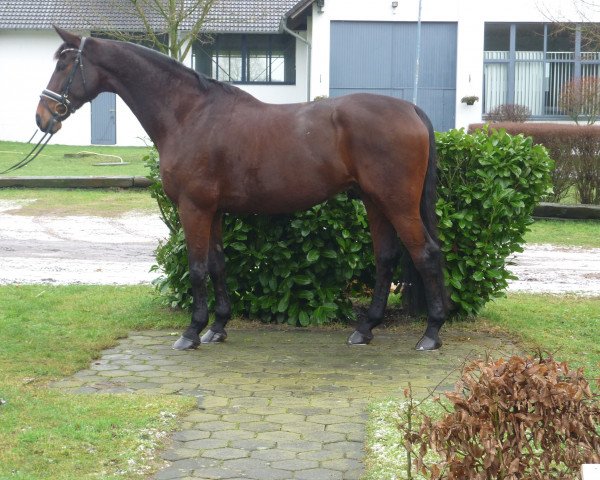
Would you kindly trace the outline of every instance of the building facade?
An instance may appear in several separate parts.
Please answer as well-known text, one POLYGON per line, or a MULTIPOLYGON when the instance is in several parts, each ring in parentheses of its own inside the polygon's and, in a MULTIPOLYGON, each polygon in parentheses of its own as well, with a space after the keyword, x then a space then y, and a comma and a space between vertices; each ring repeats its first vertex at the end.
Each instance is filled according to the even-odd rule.
MULTIPOLYGON (((372 92, 417 102, 430 116, 437 130, 460 128, 479 121, 498 105, 513 103, 528 106, 534 120, 567 121, 559 106, 559 93, 572 78, 600 77, 600 55, 577 28, 559 28, 557 21, 583 22, 577 3, 557 0, 508 0, 491 4, 477 0, 270 0, 218 0, 205 24, 204 35, 184 61, 190 67, 219 80, 231 82, 265 102, 280 103, 306 102, 322 96, 334 97, 355 92, 372 92), (480 99, 470 106, 461 101, 465 96, 480 99)), ((61 42, 51 28, 52 23, 91 36, 114 29, 133 31, 139 28, 138 19, 113 10, 102 10, 111 2, 59 0, 0 0, 0 87, 5 94, 0 114, 0 140, 27 141, 35 127, 34 113, 38 98, 54 67, 53 53, 61 42)), ((57 143, 139 145, 149 140, 125 104, 112 94, 103 94, 75 114, 53 140, 57 143)), ((589 12, 584 21, 600 21, 599 12, 589 12)))

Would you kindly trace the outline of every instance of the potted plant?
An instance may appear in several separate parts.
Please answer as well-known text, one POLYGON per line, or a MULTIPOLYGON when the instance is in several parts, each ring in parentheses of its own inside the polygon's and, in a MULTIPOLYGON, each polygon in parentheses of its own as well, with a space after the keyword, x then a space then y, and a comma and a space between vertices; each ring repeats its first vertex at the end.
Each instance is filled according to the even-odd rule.
POLYGON ((473 105, 477 100, 478 102, 479 98, 480 97, 473 95, 469 96, 465 96, 461 99, 461 103, 465 103, 467 105, 473 105))

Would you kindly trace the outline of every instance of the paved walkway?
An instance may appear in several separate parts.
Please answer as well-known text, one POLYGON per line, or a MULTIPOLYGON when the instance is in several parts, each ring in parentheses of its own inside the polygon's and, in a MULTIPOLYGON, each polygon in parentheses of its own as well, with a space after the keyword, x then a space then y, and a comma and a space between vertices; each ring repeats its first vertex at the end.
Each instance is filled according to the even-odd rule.
POLYGON ((421 329, 400 333, 380 331, 371 345, 364 347, 349 347, 344 344, 348 332, 334 331, 285 330, 268 328, 249 331, 231 329, 226 344, 203 346, 195 351, 182 352, 171 350, 171 344, 177 338, 168 332, 143 332, 131 334, 114 348, 108 350, 86 370, 53 385, 65 391, 86 394, 114 392, 132 392, 191 395, 198 398, 198 407, 185 418, 170 447, 161 456, 171 464, 155 475, 155 480, 176 479, 293 479, 300 480, 359 479, 364 470, 362 464, 366 407, 371 401, 393 395, 399 396, 410 381, 417 393, 439 385, 441 389, 451 389, 457 370, 466 359, 492 352, 513 353, 515 348, 505 339, 469 333, 462 327, 450 327, 444 330, 444 348, 438 352, 418 353, 413 348, 421 329))

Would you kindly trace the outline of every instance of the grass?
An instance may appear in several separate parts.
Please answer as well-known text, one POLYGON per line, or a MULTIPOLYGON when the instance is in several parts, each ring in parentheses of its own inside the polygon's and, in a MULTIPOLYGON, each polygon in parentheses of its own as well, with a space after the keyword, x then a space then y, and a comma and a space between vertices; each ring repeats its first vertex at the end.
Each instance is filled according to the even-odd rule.
POLYGON ((557 360, 567 361, 571 366, 584 368, 586 375, 590 380, 600 378, 600 344, 597 340, 600 329, 600 291, 599 296, 594 298, 587 298, 566 295, 562 296, 542 295, 511 294, 505 298, 489 303, 480 315, 481 322, 502 330, 512 337, 520 340, 527 351, 540 349, 553 353, 557 360))
POLYGON ((58 216, 75 215, 116 216, 131 212, 158 213, 158 209, 156 201, 152 199, 148 190, 142 189, 113 189, 109 190, 101 189, 33 189, 5 188, 0 190, 0 201, 5 200, 18 202, 25 201, 6 213, 25 215, 54 215, 58 216))
MULTIPOLYGON (((373 404, 369 407, 369 421, 366 428, 367 444, 367 455, 365 461, 366 471, 360 480, 396 480, 408 478, 408 475, 404 476, 409 463, 406 454, 406 450, 402 447, 404 440, 403 436, 397 427, 398 423, 406 423, 408 411, 408 401, 402 401, 396 398, 389 398, 373 404)), ((419 404, 418 408, 411 411, 411 420, 415 426, 421 424, 424 414, 434 418, 443 415, 443 409, 430 399, 428 399, 419 404)), ((439 461, 439 458, 429 451, 425 458, 428 464, 439 461)), ((413 467, 412 472, 413 480, 426 480, 424 476, 415 472, 413 467)))
POLYGON ((149 287, 102 287, 80 286, 57 287, 41 286, 2 286, 0 291, 0 396, 5 401, 0 407, 0 478, 30 479, 117 478, 144 478, 160 464, 153 454, 162 446, 166 432, 174 430, 178 416, 194 406, 193 399, 176 396, 108 395, 67 395, 47 387, 48 382, 70 375, 87 366, 105 348, 115 344, 117 339, 136 329, 175 327, 188 321, 186 317, 162 310, 153 301, 149 287))
MULTIPOLYGON (((560 296, 517 294, 511 294, 506 298, 497 300, 488 304, 472 327, 486 331, 501 332, 515 339, 525 352, 545 351, 554 355, 555 360, 566 361, 572 367, 582 367, 591 385, 598 390, 594 380, 600 378, 600 344, 597 339, 600 328, 600 298, 584 298, 572 296, 560 296)), ((398 480, 408 478, 405 474, 407 465, 403 436, 396 426, 399 421, 406 421, 406 401, 399 398, 391 398, 371 404, 366 441, 366 472, 362 480, 398 480)), ((441 417, 443 411, 430 400, 426 400, 419 409, 433 417, 441 417)), ((426 478, 416 474, 415 479, 426 478)))
MULTIPOLYGON (((24 168, 11 172, 10 176, 92 176, 96 175, 107 176, 147 176, 147 170, 142 159, 148 153, 148 147, 142 147, 82 146, 47 145, 41 154, 32 162, 24 168), (120 162, 120 158, 126 164, 115 166, 96 166, 93 164, 120 162), (93 155, 80 156, 76 154, 86 151, 99 155, 93 155)), ((0 172, 19 162, 30 151, 34 144, 0 141, 0 172)))
POLYGON ((568 220, 537 220, 530 226, 530 230, 525 237, 527 243, 543 243, 566 246, 576 246, 592 248, 600 248, 600 221, 592 220, 582 221, 568 220))

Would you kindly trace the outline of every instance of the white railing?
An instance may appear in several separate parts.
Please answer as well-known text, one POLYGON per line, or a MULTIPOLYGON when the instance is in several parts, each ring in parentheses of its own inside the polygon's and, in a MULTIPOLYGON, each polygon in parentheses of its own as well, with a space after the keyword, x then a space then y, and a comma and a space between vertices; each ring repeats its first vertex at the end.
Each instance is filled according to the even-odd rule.
MULTIPOLYGON (((514 103, 527 106, 535 116, 560 114, 558 106, 561 92, 563 88, 574 76, 575 56, 574 52, 547 52, 544 58, 544 52, 536 51, 516 51, 514 61, 514 103)), ((484 56, 484 111, 489 112, 499 105, 508 103, 510 52, 506 51, 485 51, 484 56)), ((600 52, 581 52, 581 75, 583 77, 600 77, 600 52)))

